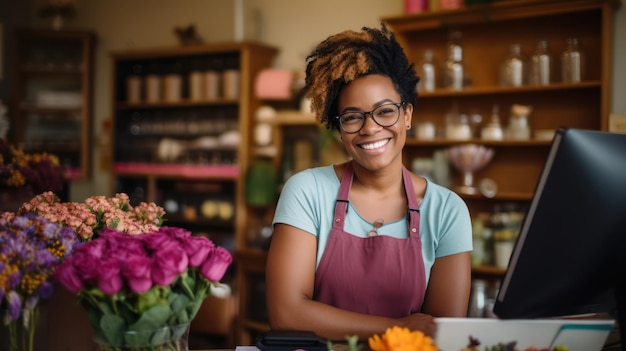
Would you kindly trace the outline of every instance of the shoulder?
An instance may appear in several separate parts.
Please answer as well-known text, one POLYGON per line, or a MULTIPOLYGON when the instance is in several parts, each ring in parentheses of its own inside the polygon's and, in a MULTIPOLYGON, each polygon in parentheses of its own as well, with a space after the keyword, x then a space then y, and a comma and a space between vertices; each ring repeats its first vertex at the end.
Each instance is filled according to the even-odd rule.
POLYGON ((289 178, 285 184, 285 187, 304 187, 319 186, 319 184, 331 184, 334 182, 338 182, 333 166, 324 166, 320 167, 311 168, 307 169, 294 174, 289 178))
POLYGON ((465 201, 456 193, 448 188, 445 187, 431 181, 425 177, 427 184, 427 194, 431 199, 440 203, 444 203, 449 205, 466 207, 465 201))

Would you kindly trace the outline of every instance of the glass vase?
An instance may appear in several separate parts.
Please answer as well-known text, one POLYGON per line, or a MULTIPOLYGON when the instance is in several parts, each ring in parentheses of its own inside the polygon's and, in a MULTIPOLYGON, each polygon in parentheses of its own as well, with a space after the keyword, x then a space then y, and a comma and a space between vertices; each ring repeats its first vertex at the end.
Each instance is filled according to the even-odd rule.
POLYGON ((150 330, 128 331, 124 330, 113 333, 108 333, 106 336, 96 331, 95 341, 98 346, 100 351, 188 351, 189 323, 175 326, 166 326, 161 328, 150 330))
POLYGON ((8 351, 33 351, 39 349, 36 344, 35 334, 39 323, 40 311, 39 306, 36 306, 32 309, 24 309, 22 310, 18 319, 6 325, 2 321, 8 318, 8 310, 4 309, 0 309, 0 349, 8 351))

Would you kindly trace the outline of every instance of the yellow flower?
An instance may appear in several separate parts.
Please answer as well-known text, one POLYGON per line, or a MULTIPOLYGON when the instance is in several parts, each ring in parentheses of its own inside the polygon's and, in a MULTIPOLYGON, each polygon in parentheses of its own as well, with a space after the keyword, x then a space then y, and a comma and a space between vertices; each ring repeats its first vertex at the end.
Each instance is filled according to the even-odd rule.
POLYGON ((422 331, 411 331, 407 328, 403 328, 396 326, 388 328, 381 338, 379 335, 374 335, 368 339, 369 345, 372 351, 437 351, 437 347, 432 338, 427 336, 422 331))

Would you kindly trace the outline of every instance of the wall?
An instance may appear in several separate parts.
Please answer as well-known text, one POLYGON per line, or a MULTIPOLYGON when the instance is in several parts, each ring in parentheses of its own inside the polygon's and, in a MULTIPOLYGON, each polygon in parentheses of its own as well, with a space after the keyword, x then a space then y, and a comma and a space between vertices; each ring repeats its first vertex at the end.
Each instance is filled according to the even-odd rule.
MULTIPOLYGON (((103 119, 110 117, 110 52, 133 48, 178 45, 173 32, 173 28, 194 23, 200 36, 207 42, 234 41, 234 0, 181 0, 176 2, 169 0, 76 0, 79 15, 68 26, 93 29, 98 35, 96 61, 94 109, 94 141, 98 140, 103 119)), ((245 39, 255 39, 278 47, 281 51, 275 62, 276 67, 297 70, 304 69, 305 58, 314 45, 329 35, 345 29, 357 30, 363 26, 378 26, 381 17, 402 14, 404 0, 318 0, 314 2, 305 2, 301 0, 241 0, 244 4, 247 22, 245 29, 245 39)), ((626 113, 626 67, 621 63, 626 61, 626 11, 623 6, 617 11, 614 41, 615 48, 612 111, 618 113, 626 113)), ((109 190, 109 173, 99 168, 99 151, 96 145, 94 153, 94 175, 91 181, 74 184, 71 193, 72 199, 81 200, 93 194, 107 194, 109 190)), ((31 10, 30 24, 35 25, 48 25, 35 17, 36 10, 31 10)), ((44 0, 32 0, 34 9, 44 0)), ((0 21, 7 16, 0 6, 0 21)))

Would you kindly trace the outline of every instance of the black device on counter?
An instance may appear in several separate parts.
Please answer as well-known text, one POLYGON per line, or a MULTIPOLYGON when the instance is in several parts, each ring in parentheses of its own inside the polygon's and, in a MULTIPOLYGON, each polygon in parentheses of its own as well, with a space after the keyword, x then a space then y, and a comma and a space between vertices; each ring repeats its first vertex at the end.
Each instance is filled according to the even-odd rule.
POLYGON ((626 134, 569 128, 557 131, 529 208, 524 220, 505 275, 494 306, 494 313, 501 318, 522 318, 553 317, 591 313, 607 312, 618 320, 622 343, 626 340, 626 134))
POLYGON ((310 351, 327 351, 327 341, 310 331, 284 330, 271 330, 260 335, 257 340, 256 346, 262 351, 291 351, 299 349, 310 351))

